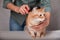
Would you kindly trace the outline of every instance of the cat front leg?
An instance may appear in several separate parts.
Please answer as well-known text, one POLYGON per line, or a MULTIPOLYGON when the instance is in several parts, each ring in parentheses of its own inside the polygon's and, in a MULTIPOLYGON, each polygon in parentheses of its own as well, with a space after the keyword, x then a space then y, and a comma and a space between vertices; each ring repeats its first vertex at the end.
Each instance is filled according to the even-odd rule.
POLYGON ((36 35, 36 37, 40 37, 40 32, 37 32, 36 35))
POLYGON ((43 30, 40 35, 40 37, 44 37, 46 34, 46 29, 43 29, 43 30))
POLYGON ((35 38, 35 36, 34 31, 30 31, 31 36, 34 38, 35 38))
POLYGON ((34 40, 36 39, 36 36, 34 31, 30 31, 32 38, 34 40))

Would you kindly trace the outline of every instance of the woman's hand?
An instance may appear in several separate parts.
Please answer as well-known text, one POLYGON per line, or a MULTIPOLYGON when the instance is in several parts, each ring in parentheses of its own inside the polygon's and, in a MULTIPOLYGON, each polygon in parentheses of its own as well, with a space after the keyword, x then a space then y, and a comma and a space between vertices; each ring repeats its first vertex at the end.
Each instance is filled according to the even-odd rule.
POLYGON ((49 25, 50 17, 50 12, 46 12, 45 17, 46 15, 46 19, 42 24, 34 26, 33 29, 38 30, 36 31, 41 30, 49 25))
POLYGON ((28 13, 30 9, 28 5, 22 5, 21 7, 20 5, 19 12, 20 13, 23 15, 28 14, 28 13))
POLYGON ((18 13, 21 13, 23 15, 28 14, 28 12, 30 9, 28 5, 26 5, 26 4, 19 7, 11 3, 8 3, 7 6, 7 8, 18 13))

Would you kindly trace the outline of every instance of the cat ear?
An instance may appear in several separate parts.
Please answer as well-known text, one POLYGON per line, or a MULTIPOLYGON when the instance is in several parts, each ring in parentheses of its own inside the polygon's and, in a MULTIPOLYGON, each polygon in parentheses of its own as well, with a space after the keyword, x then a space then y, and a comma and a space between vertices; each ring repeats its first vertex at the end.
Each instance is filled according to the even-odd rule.
POLYGON ((37 12, 37 7, 34 7, 32 11, 35 15, 37 12))
POLYGON ((45 12, 45 8, 41 8, 43 9, 40 11, 45 12))
POLYGON ((37 7, 35 7, 34 6, 33 11, 36 11, 37 7))

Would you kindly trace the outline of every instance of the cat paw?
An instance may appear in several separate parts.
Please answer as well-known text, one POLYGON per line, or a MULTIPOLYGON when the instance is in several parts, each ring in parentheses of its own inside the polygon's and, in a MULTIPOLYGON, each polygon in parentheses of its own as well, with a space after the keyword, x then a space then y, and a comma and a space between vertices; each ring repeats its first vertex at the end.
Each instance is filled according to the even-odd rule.
POLYGON ((32 36, 32 38, 37 38, 34 36, 32 36))
POLYGON ((42 38, 46 35, 40 35, 40 38, 42 38))

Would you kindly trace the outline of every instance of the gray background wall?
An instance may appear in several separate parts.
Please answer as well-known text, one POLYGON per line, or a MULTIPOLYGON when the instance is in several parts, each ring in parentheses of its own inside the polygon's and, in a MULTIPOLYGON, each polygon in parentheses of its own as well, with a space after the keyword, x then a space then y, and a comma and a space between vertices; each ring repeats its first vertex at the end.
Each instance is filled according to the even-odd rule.
MULTIPOLYGON (((50 24, 48 28, 48 30, 60 30, 60 0, 51 0, 52 10, 51 15, 51 19, 50 24)), ((9 19, 10 15, 9 10, 2 8, 3 2, 3 0, 0 0, 0 31, 9 31, 9 19)))

